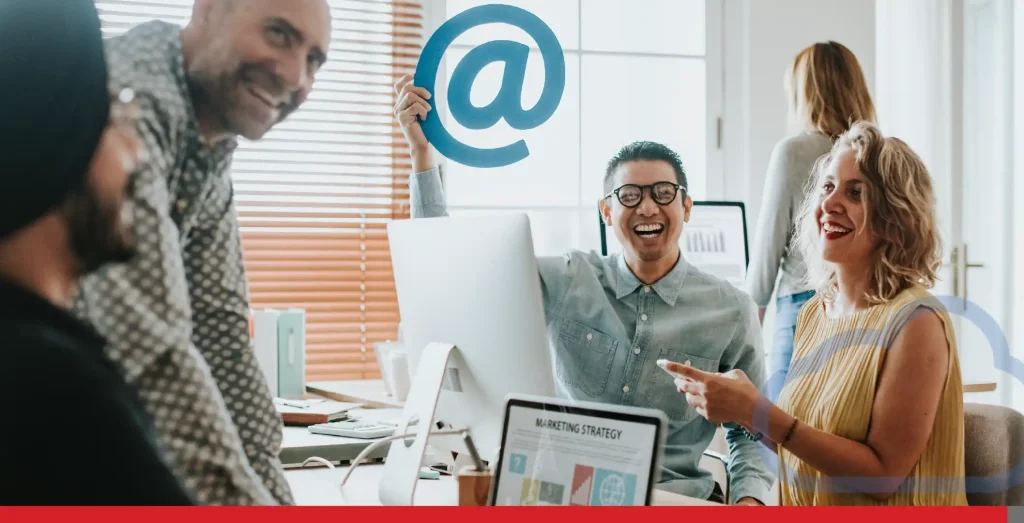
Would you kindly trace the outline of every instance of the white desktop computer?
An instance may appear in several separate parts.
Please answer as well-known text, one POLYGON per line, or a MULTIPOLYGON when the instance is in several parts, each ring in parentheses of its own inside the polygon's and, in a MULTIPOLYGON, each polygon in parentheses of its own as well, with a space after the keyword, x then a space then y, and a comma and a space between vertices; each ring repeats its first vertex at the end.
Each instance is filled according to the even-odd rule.
MULTIPOLYGON (((380 487, 380 500, 386 505, 411 505, 429 431, 441 428, 468 429, 483 459, 496 458, 500 449, 505 401, 510 393, 552 397, 556 392, 553 354, 549 347, 538 268, 528 218, 524 213, 489 217, 437 218, 398 221, 388 224, 393 268, 412 382, 397 434, 416 432, 420 435, 413 440, 392 442, 380 487)), ((451 438, 431 441, 432 448, 463 452, 461 439, 451 438)))

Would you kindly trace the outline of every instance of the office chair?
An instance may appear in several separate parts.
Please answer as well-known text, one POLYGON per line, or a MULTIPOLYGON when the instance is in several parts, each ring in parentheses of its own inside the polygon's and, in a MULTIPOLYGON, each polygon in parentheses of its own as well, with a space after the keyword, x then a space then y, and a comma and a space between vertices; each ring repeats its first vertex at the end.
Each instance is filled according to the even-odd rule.
POLYGON ((968 493, 968 504, 974 506, 1024 506, 1024 415, 1012 409, 999 406, 966 403, 964 407, 965 421, 965 459, 968 493))

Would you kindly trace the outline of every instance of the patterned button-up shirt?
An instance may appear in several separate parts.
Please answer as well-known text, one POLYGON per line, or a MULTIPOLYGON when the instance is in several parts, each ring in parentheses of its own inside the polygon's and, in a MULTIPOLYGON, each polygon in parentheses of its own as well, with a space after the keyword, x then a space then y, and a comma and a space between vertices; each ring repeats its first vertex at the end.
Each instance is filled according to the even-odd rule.
POLYGON ((181 479, 196 493, 201 503, 230 505, 294 503, 278 457, 283 428, 267 384, 255 360, 248 329, 249 301, 232 186, 228 171, 235 141, 210 146, 200 135, 187 86, 178 26, 152 21, 106 42, 112 86, 134 88, 142 109, 139 131, 148 152, 147 164, 134 175, 131 205, 138 255, 131 263, 113 266, 84 279, 74 309, 109 339, 108 353, 139 392, 181 479))
MULTIPOLYGON (((717 426, 699 415, 677 390, 673 378, 655 365, 659 358, 684 363, 706 372, 726 372, 733 369, 742 369, 759 389, 764 383, 764 360, 760 328, 753 300, 739 289, 692 266, 683 257, 669 273, 652 285, 645 285, 630 271, 622 255, 605 256, 575 251, 560 257, 540 257, 538 261, 550 346, 554 352, 560 396, 577 400, 662 409, 669 421, 659 489, 709 500, 715 484, 710 473, 698 467, 702 456, 714 438, 717 426)), ((766 503, 773 478, 766 468, 756 445, 737 424, 726 424, 724 433, 729 449, 728 472, 732 502, 749 496, 766 503)), ((438 168, 411 176, 412 217, 435 217, 448 215, 438 168)))

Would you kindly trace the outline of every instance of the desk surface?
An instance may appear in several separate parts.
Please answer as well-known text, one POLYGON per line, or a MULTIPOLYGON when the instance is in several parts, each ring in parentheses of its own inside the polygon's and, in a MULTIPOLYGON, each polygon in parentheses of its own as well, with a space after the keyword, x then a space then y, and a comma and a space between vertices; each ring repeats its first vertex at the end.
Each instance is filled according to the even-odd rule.
MULTIPOLYGON (((287 467, 299 465, 310 457, 317 456, 334 463, 347 462, 356 458, 358 454, 375 440, 362 439, 314 434, 310 433, 307 427, 295 426, 284 426, 282 446, 280 457, 283 464, 287 467)), ((351 416, 372 421, 381 421, 398 418, 402 411, 395 409, 352 409, 351 416)), ((376 459, 386 457, 389 445, 383 445, 369 454, 367 459, 376 459)))
MULTIPOLYGON (((371 440, 312 434, 304 427, 285 427, 280 455, 281 462, 285 467, 300 466, 307 459, 311 457, 319 457, 334 463, 352 461, 368 446, 375 440, 371 440)), ((383 445, 369 454, 368 459, 386 458, 389 446, 383 445)))
POLYGON ((387 394, 383 380, 371 380, 325 381, 307 383, 306 388, 307 392, 337 401, 359 403, 363 404, 365 408, 402 408, 404 403, 387 394))
POLYGON ((997 389, 997 383, 969 383, 963 385, 964 393, 978 393, 991 392, 997 389))
MULTIPOLYGON (((347 469, 347 463, 333 470, 314 464, 302 469, 300 463, 312 456, 321 457, 333 463, 346 462, 355 458, 372 440, 367 440, 310 434, 306 427, 285 427, 281 458, 287 469, 285 473, 298 505, 319 506, 351 505, 362 506, 379 506, 378 486, 384 467, 379 463, 364 463, 356 469, 343 491, 338 486, 347 469)), ((377 400, 373 405, 384 408, 393 401, 384 394, 383 384, 378 380, 310 383, 307 387, 307 391, 339 400, 368 403, 377 400)), ((456 479, 447 475, 437 480, 418 480, 414 504, 425 506, 458 506, 458 488, 456 479)), ((654 505, 679 506, 718 505, 707 501, 655 490, 654 505)), ((394 408, 355 409, 350 413, 364 419, 379 420, 397 418, 402 411, 394 408)), ((389 446, 384 444, 369 455, 369 459, 386 457, 389 446)))
MULTIPOLYGON (((379 506, 378 486, 384 468, 382 464, 373 463, 360 465, 353 473, 343 491, 339 486, 341 479, 347 471, 347 467, 341 467, 333 470, 323 467, 287 470, 285 476, 292 489, 297 505, 314 506, 331 506, 344 505, 367 506, 379 506)), ((418 480, 414 503, 418 506, 458 506, 458 484, 455 478, 447 475, 437 480, 418 480)), ((666 506, 722 506, 715 503, 671 493, 655 490, 653 505, 666 506)))
MULTIPOLYGON (((368 408, 401 408, 405 403, 386 394, 384 385, 382 380, 353 380, 351 381, 325 381, 308 383, 306 388, 308 392, 338 401, 362 403, 368 408)), ((998 388, 996 383, 965 383, 963 387, 965 393, 981 393, 994 391, 998 388)))

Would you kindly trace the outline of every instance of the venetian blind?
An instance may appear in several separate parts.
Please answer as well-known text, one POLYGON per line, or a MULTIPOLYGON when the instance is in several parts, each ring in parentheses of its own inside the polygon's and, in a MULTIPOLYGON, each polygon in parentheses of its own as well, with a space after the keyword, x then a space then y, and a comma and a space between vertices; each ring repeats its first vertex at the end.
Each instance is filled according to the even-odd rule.
MULTIPOLYGON (((420 0, 332 0, 333 32, 329 60, 318 74, 313 92, 304 106, 258 142, 243 141, 235 154, 232 170, 253 308, 300 308, 306 310, 306 380, 379 378, 372 343, 396 338, 399 316, 386 231, 387 221, 409 217, 408 178, 411 168, 408 150, 391 110, 396 102, 393 86, 400 76, 414 72, 423 40, 423 10, 420 0)), ((158 18, 184 26, 190 16, 192 0, 97 0, 107 37, 119 34, 139 23, 158 18)))

